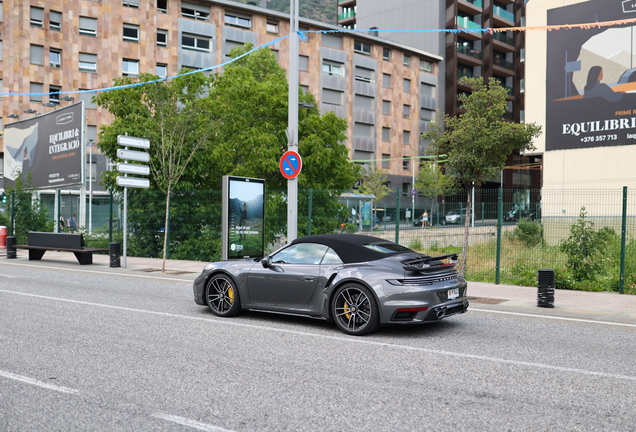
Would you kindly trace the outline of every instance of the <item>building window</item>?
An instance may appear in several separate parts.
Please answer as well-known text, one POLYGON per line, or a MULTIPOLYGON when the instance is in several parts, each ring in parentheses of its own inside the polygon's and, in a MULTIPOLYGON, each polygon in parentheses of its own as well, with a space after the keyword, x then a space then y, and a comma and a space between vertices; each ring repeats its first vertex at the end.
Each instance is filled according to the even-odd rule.
POLYGON ((403 89, 405 93, 410 93, 411 91, 411 80, 405 78, 403 84, 403 89))
POLYGON ((182 48, 201 51, 209 52, 210 48, 210 40, 204 37, 186 34, 182 34, 182 48))
POLYGON ((97 18, 79 17, 79 34, 82 35, 93 36, 97 36, 97 18))
POLYGON ((228 59, 232 57, 230 57, 230 53, 234 48, 238 48, 238 47, 242 48, 244 45, 244 43, 235 41, 227 40, 225 42, 225 55, 228 59))
POLYGON ((42 102, 43 84, 30 82, 30 101, 33 102, 42 102))
POLYGON ((84 53, 79 53, 79 70, 83 72, 96 72, 97 68, 97 55, 84 53))
POLYGON ((354 78, 355 80, 367 83, 375 83, 375 70, 370 69, 355 65, 355 74, 354 78))
POLYGON ((299 26, 299 30, 305 37, 305 39, 301 38, 299 38, 301 43, 303 42, 308 43, 310 35, 311 34, 307 33, 309 31, 309 27, 299 26))
POLYGON ((123 76, 130 76, 134 77, 138 76, 139 72, 139 61, 137 60, 130 60, 124 59, 122 65, 122 72, 123 76))
POLYGON ((226 12, 225 17, 225 24, 238 27, 247 28, 251 29, 251 17, 240 15, 234 13, 226 12))
POLYGON ((49 52, 49 57, 50 67, 59 68, 61 67, 61 52, 60 50, 51 48, 49 52))
POLYGON ((341 106, 343 105, 344 97, 344 92, 340 91, 323 88, 322 91, 322 103, 325 104, 341 106))
POLYGON ((97 107, 96 103, 92 102, 92 98, 94 94, 94 93, 90 92, 86 92, 87 89, 80 89, 80 93, 78 93, 78 97, 80 101, 84 101, 84 107, 87 109, 96 109, 97 107))
POLYGON ((403 144, 408 145, 410 145, 410 131, 403 131, 403 144))
POLYGON ((192 18, 196 20, 209 21, 210 13, 208 8, 204 8, 197 5, 182 2, 181 13, 182 17, 192 18))
MULTIPOLYGON (((403 168, 404 170, 408 170, 410 167, 410 157, 406 156, 404 156, 403 159, 403 168)), ((403 187, 403 192, 411 188, 409 187, 403 187)), ((406 185, 410 186, 411 185, 407 183, 404 185, 406 185)))
POLYGON ((168 9, 168 0, 157 0, 157 7, 158 11, 163 13, 167 13, 168 9))
POLYGON ((272 21, 267 21, 266 28, 267 33, 275 34, 277 35, 279 31, 279 26, 278 22, 272 21))
MULTIPOLYGON (((85 167, 86 184, 88 185, 90 181, 92 183, 96 182, 97 170, 97 162, 86 162, 85 167)), ((87 126, 87 137, 90 133, 88 132, 89 128, 95 128, 96 130, 96 126, 87 126)))
POLYGON ((30 25, 33 26, 39 27, 43 27, 43 22, 44 10, 41 8, 31 6, 30 9, 30 25))
POLYGON ((436 98, 436 87, 432 85, 424 83, 420 83, 420 96, 425 96, 433 98, 436 98))
POLYGON ((404 104, 403 107, 403 118, 408 119, 410 119, 410 114, 411 106, 406 104, 404 104))
POLYGON ((390 140, 390 128, 386 127, 383 127, 382 130, 382 141, 387 142, 391 141, 390 140))
POLYGON ((302 91, 302 94, 304 94, 308 93, 308 86, 304 85, 301 85, 299 86, 301 91, 302 91))
POLYGON ((167 65, 158 63, 156 67, 156 75, 160 77, 161 78, 166 78, 167 76, 167 65))
POLYGON ((383 100, 382 107, 382 114, 386 115, 390 115, 391 111, 391 102, 387 100, 383 100))
POLYGON ((427 60, 420 59, 420 69, 424 71, 431 72, 433 71, 433 66, 432 62, 426 61, 427 60))
POLYGON ((389 74, 383 74, 383 87, 386 88, 390 88, 391 86, 391 75, 389 74))
MULTIPOLYGON (((411 191, 411 183, 407 182, 403 182, 402 185, 402 195, 405 196, 409 195, 411 191)), ((406 167, 405 169, 407 169, 406 167)), ((406 160, 406 157, 405 158, 406 160)))
POLYGON ((323 60, 322 71, 326 74, 336 76, 344 76, 344 65, 340 63, 337 63, 326 60, 323 60))
POLYGON ((139 8, 139 0, 123 0, 123 6, 130 7, 139 8))
POLYGON ((307 56, 299 55, 299 70, 302 71, 308 71, 308 67, 309 57, 307 56))
POLYGON ((61 87, 57 86, 50 85, 49 88, 49 102, 53 103, 54 104, 59 104, 60 102, 60 97, 61 87))
POLYGON ((168 42, 168 30, 158 29, 157 32, 157 45, 166 47, 168 42))
POLYGON ((361 109, 369 111, 376 111, 376 101, 374 97, 370 97, 358 94, 354 94, 354 108, 361 109))
POLYGON ((135 25, 127 24, 123 24, 123 40, 126 41, 135 42, 139 42, 139 26, 135 25))
POLYGON ((520 82, 520 92, 523 93, 525 92, 525 79, 521 79, 520 82))
POLYGON ((357 41, 354 41, 354 50, 355 52, 367 55, 371 55, 371 48, 372 50, 371 44, 366 43, 359 41, 355 40, 357 41))
POLYGON ((30 63, 32 64, 39 65, 43 65, 43 57, 44 59, 43 50, 43 46, 35 45, 30 45, 30 63))
POLYGON ((61 31, 62 17, 61 13, 59 12, 54 11, 50 10, 50 15, 49 28, 50 30, 61 31))
POLYGON ((411 56, 405 54, 404 57, 403 63, 405 67, 410 67, 411 61, 411 56))
POLYGON ((390 154, 382 154, 382 168, 385 169, 390 169, 390 154))
POLYGON ((383 59, 389 61, 390 59, 391 54, 391 50, 386 48, 383 48, 383 59))

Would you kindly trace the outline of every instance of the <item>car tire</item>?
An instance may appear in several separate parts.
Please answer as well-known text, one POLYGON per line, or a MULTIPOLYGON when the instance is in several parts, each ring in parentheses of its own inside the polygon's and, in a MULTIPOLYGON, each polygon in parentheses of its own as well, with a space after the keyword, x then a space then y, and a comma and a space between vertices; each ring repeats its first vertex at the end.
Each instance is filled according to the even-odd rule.
POLYGON ((206 286, 205 295, 206 302, 211 311, 217 316, 228 317, 239 314, 241 308, 239 294, 233 281, 230 277, 223 275, 217 275, 209 279, 206 286))
POLYGON ((332 317, 339 329, 344 332, 351 335, 362 336, 373 332, 377 330, 380 324, 378 307, 374 295, 365 287, 358 284, 349 283, 342 286, 337 289, 333 298, 331 307, 332 317))

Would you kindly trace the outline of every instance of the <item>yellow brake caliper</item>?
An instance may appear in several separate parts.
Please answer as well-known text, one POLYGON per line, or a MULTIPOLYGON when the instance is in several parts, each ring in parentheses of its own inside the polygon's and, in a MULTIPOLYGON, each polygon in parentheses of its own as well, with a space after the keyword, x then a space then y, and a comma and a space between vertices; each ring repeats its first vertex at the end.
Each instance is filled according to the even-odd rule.
POLYGON ((351 319, 351 315, 348 303, 346 300, 344 303, 344 311, 345 315, 348 320, 351 319))
POLYGON ((233 289, 231 285, 230 285, 227 292, 227 296, 228 296, 230 300, 230 304, 233 304, 233 297, 234 299, 233 289))

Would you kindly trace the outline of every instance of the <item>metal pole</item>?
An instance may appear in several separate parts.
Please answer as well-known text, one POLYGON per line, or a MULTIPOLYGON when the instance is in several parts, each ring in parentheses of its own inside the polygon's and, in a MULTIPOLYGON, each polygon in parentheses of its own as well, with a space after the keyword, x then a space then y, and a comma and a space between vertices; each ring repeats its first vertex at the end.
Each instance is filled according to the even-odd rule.
MULTIPOLYGON (((167 225, 165 228, 167 231, 167 235, 166 254, 166 258, 170 260, 170 200, 168 201, 167 214, 167 225)), ((169 195, 167 198, 169 199, 169 195)))
POLYGON ((112 241, 112 236, 113 216, 113 194, 111 189, 110 193, 109 212, 109 243, 113 242, 112 241))
MULTIPOLYGON (((299 73, 298 56, 299 52, 298 25, 299 17, 298 4, 298 0, 290 0, 290 26, 289 49, 289 80, 288 103, 288 150, 293 151, 298 151, 298 89, 299 73)), ((297 236, 298 198, 298 178, 288 180, 288 201, 287 222, 287 242, 295 240, 297 236)))
POLYGON ((311 231, 312 211, 312 190, 310 187, 309 191, 308 204, 308 223, 307 236, 311 235, 311 231))
POLYGON ((396 210, 395 215, 396 213, 395 238, 395 243, 398 244, 399 242, 399 235, 400 215, 400 201, 401 189, 397 189, 397 195, 396 210))
MULTIPOLYGON (((124 203, 123 226, 123 268, 127 268, 126 260, 127 254, 127 187, 124 187, 124 203)), ((124 175, 127 176, 127 174, 124 175)))
POLYGON ((15 190, 13 190, 12 193, 11 201, 10 226, 10 235, 12 236, 16 235, 14 234, 15 214, 15 190))
POLYGON ((55 224, 56 228, 54 232, 59 233, 60 231, 60 227, 61 207, 61 193, 60 189, 58 189, 56 194, 56 198, 57 204, 56 202, 57 212, 55 224))
POLYGON ((69 189, 70 207, 70 212, 69 227, 69 231, 72 232, 77 228, 77 220, 75 219, 73 228, 71 231, 71 223, 70 221, 73 221, 74 220, 73 216, 74 212, 73 207, 73 196, 71 191, 69 189))
POLYGON ((412 161, 412 189, 411 193, 412 199, 412 221, 414 224, 415 218, 415 192, 414 194, 415 188, 415 158, 413 158, 412 161))
POLYGON ((90 146, 89 144, 90 149, 89 156, 89 222, 88 226, 90 235, 92 232, 92 201, 93 197, 92 186, 92 146, 93 142, 94 141, 90 140, 90 146))
POLYGON ((497 239, 496 262, 496 274, 495 283, 498 284, 500 283, 500 274, 501 252, 501 231, 503 214, 502 205, 502 201, 503 189, 500 187, 498 190, 498 197, 497 220, 497 239))
POLYGON ((627 207, 627 188, 625 185, 623 188, 623 197, 622 216, 621 239, 621 246, 620 269, 619 294, 624 294, 624 283, 625 265, 626 243, 626 229, 627 207))
POLYGON ((471 195, 472 193, 471 202, 472 202, 471 209, 471 214, 466 216, 471 218, 471 227, 475 228, 474 227, 475 219, 475 186, 473 181, 472 186, 472 190, 471 195))

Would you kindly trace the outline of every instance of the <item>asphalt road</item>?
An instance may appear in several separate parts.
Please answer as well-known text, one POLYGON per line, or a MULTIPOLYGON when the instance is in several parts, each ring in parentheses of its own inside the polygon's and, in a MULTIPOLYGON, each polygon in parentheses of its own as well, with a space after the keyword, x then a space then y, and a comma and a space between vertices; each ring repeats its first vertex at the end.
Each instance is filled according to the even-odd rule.
POLYGON ((508 315, 476 310, 428 326, 387 328, 363 339, 344 335, 330 323, 251 312, 232 319, 219 319, 192 301, 192 274, 167 278, 140 273, 137 277, 96 272, 83 267, 75 271, 0 263, 0 431, 149 431, 154 430, 195 431, 426 431, 430 430, 495 431, 561 430, 636 431, 636 326, 545 319, 541 317, 508 315))

